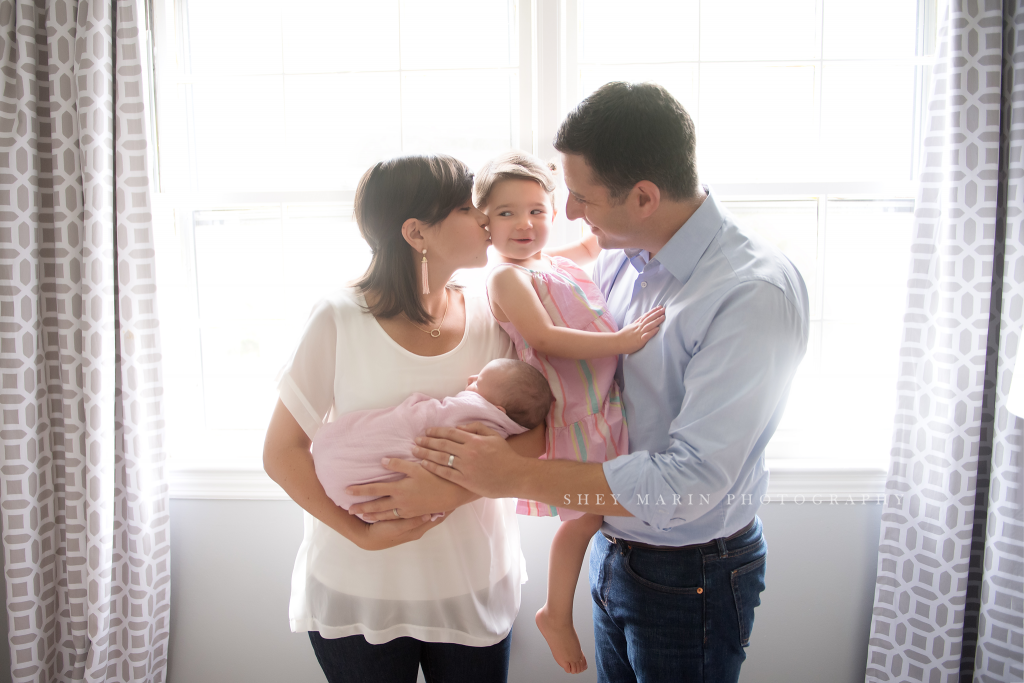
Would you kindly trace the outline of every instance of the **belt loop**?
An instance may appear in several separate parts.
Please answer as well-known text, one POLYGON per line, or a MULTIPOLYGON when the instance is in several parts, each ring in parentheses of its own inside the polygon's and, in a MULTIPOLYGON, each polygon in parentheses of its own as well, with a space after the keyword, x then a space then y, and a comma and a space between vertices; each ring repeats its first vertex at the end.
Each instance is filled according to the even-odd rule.
POLYGON ((728 551, 726 545, 726 539, 723 537, 716 539, 718 547, 719 555, 720 558, 724 558, 728 557, 728 551))

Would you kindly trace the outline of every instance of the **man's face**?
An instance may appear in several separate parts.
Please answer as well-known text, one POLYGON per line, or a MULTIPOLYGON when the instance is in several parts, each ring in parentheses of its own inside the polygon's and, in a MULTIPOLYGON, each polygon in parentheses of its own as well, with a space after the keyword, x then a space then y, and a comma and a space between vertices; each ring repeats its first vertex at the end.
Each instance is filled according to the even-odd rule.
POLYGON ((616 202, 611 196, 608 188, 595 179, 593 172, 582 155, 562 154, 563 175, 569 194, 566 206, 566 215, 569 220, 582 218, 596 237, 601 247, 605 249, 615 249, 636 247, 635 238, 636 229, 633 225, 628 209, 628 201, 616 202))

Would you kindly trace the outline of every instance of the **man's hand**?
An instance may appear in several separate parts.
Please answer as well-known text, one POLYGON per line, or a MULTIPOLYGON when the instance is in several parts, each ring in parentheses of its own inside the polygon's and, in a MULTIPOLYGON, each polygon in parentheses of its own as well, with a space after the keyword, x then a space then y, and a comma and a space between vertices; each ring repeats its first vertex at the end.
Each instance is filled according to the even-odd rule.
POLYGON ((346 488, 347 494, 361 496, 374 496, 375 500, 352 505, 348 511, 353 514, 361 514, 368 521, 381 520, 391 522, 397 519, 417 519, 424 515, 429 515, 452 510, 477 498, 474 494, 427 471, 417 463, 397 458, 386 458, 381 461, 385 469, 406 474, 404 478, 394 481, 351 486, 346 488))
POLYGON ((432 473, 481 496, 492 498, 511 497, 526 473, 531 460, 519 456, 498 433, 478 422, 455 428, 432 428, 427 431, 427 436, 415 439, 418 446, 412 453, 422 459, 421 466, 432 473))

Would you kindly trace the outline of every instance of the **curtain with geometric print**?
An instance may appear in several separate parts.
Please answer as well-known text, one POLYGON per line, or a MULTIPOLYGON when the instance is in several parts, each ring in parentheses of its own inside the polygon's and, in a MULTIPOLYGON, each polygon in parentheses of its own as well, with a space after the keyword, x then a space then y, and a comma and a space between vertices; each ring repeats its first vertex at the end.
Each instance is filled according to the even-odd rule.
POLYGON ((866 681, 987 682, 1024 680, 1024 478, 1022 474, 1022 421, 1005 408, 1014 365, 1024 373, 1024 364, 1017 358, 1024 301, 1024 54, 1021 43, 1024 0, 947 0, 925 119, 906 312, 900 358, 897 411, 880 537, 876 586, 867 657, 866 681))
POLYGON ((0 505, 13 681, 164 681, 166 677, 170 589, 169 515, 163 437, 161 358, 158 334, 148 164, 144 0, 0 0, 2 91, 0 98, 0 358, 3 458, 0 462, 0 505))

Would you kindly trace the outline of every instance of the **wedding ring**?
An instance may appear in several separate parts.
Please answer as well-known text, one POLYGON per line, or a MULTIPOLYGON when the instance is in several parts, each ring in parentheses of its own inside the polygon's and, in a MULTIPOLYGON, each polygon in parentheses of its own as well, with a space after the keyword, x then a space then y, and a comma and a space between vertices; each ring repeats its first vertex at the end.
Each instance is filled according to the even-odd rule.
POLYGON ((450 453, 447 465, 449 468, 453 468, 453 464, 455 457, 452 453, 451 455, 450 453))
POLYGON ((394 507, 393 512, 396 518, 399 518, 400 516, 398 511, 396 507, 395 509, 394 507))

